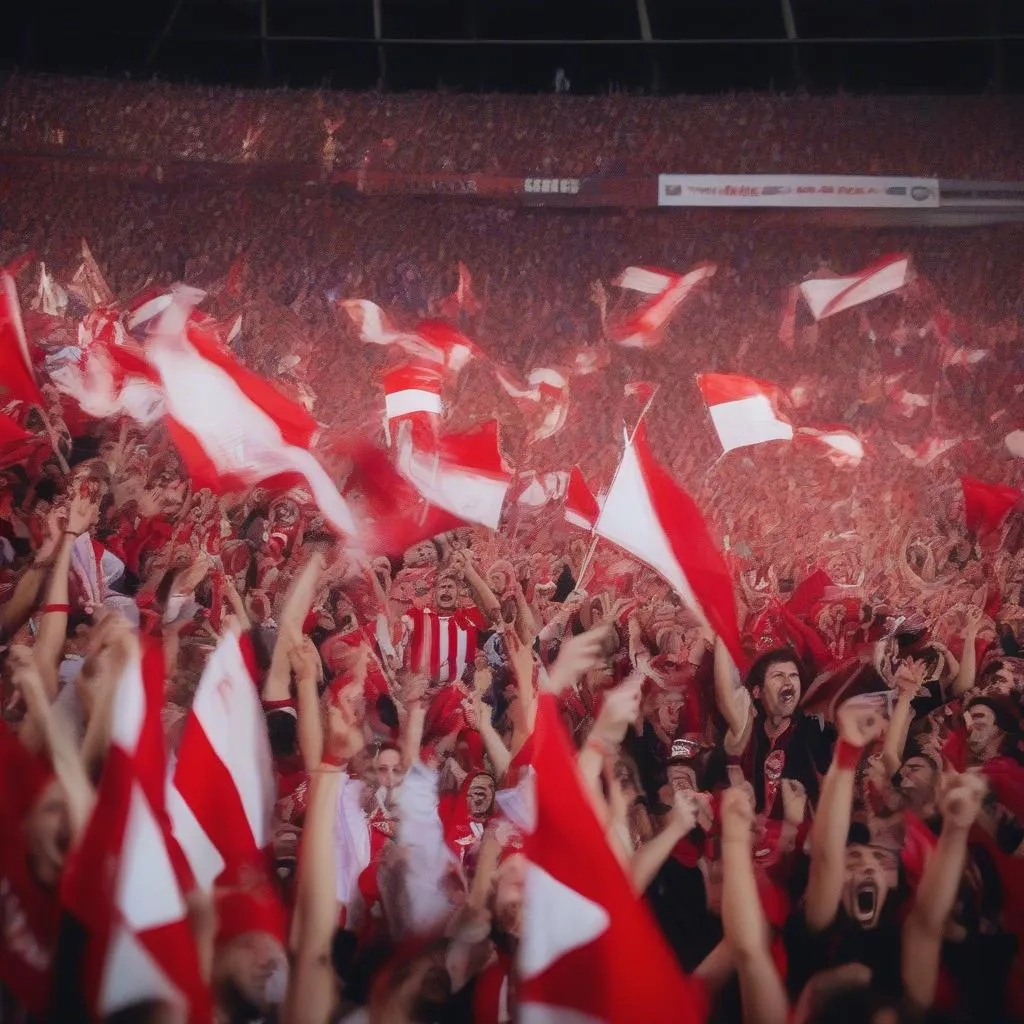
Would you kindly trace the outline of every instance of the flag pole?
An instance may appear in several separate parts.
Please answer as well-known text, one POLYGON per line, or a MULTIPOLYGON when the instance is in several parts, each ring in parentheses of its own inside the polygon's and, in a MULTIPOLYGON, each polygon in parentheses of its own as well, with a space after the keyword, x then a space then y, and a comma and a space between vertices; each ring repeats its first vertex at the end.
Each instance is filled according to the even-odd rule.
MULTIPOLYGON (((581 567, 579 575, 576 581, 576 587, 579 588, 594 556, 599 538, 595 524, 592 530, 590 545, 581 567)), ((659 389, 656 386, 646 401, 634 426, 627 436, 626 447, 632 444, 640 425, 648 411, 659 389)), ((611 491, 621 469, 622 462, 620 458, 620 462, 617 467, 609 489, 611 491)))

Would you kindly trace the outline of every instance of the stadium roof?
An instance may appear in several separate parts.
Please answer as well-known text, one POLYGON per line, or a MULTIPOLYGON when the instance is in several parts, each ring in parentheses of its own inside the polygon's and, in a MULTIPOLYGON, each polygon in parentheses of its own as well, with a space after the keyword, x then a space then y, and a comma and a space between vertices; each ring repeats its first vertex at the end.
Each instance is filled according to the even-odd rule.
POLYGON ((1019 0, 135 0, 94 0, 26 0, 5 15, 5 30, 0 36, 0 61, 9 68, 77 73, 125 74, 233 84, 544 92, 560 87, 575 93, 602 93, 615 89, 663 93, 761 89, 872 92, 976 93, 989 90, 1024 91, 1024 4, 1019 0))

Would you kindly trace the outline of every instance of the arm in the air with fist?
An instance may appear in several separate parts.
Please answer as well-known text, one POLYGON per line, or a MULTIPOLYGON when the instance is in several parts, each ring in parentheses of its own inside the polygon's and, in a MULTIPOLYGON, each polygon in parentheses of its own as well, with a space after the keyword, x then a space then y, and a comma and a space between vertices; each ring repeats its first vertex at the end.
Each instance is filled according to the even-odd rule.
POLYGON ((630 862, 630 875, 634 888, 638 894, 643 894, 650 885, 679 842, 687 836, 696 826, 701 802, 708 799, 706 795, 688 791, 675 793, 673 810, 664 826, 658 834, 635 851, 630 862))
POLYGON ((478 690, 474 695, 474 714, 476 726, 484 743, 484 747, 498 780, 502 779, 508 770, 512 757, 511 753, 494 727, 491 719, 492 707, 483 701, 483 691, 478 690))
POLYGON ((887 777, 891 778, 899 769, 902 763, 906 740, 913 716, 911 703, 923 681, 926 667, 924 663, 908 659, 897 668, 894 682, 899 692, 883 745, 882 758, 887 777))
POLYGON ((752 851, 754 816, 753 799, 748 787, 733 787, 723 793, 721 811, 723 878, 722 901, 722 921, 725 937, 732 951, 740 983, 744 1024, 785 1024, 789 1016, 789 1004, 785 989, 770 953, 769 932, 757 887, 752 851))
POLYGON ((968 617, 964 635, 963 651, 955 678, 952 685, 952 697, 961 697, 974 686, 976 678, 976 641, 978 633, 983 623, 983 609, 972 607, 968 612, 968 617))
POLYGON ((902 972, 905 996, 916 1012, 924 1011, 933 1003, 937 987, 944 928, 956 900, 966 863, 968 834, 981 809, 986 790, 984 778, 977 773, 946 776, 941 803, 943 822, 941 835, 926 864, 912 909, 904 924, 902 947, 902 972))
POLYGON ((728 731, 724 739, 726 753, 735 754, 741 753, 749 738, 751 718, 751 710, 749 697, 744 689, 736 685, 734 663, 721 637, 716 637, 714 655, 714 683, 716 704, 728 727, 728 731))
POLYGON ((805 919, 810 932, 822 931, 834 921, 839 906, 844 878, 845 850, 851 818, 856 768, 865 748, 881 735, 882 719, 875 711, 846 704, 838 709, 837 722, 839 735, 831 765, 825 777, 811 834, 811 862, 805 902, 805 919))

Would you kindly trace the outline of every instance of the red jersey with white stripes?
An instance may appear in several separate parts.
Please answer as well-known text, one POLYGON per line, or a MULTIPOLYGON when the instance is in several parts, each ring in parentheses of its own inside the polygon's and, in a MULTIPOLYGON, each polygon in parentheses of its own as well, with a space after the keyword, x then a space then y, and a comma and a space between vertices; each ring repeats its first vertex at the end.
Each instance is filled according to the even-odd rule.
POLYGON ((406 613, 412 623, 409 664, 414 670, 427 673, 432 680, 444 684, 460 679, 467 665, 473 663, 477 646, 477 632, 487 627, 485 618, 475 606, 456 610, 451 615, 441 615, 430 609, 412 609, 406 613))

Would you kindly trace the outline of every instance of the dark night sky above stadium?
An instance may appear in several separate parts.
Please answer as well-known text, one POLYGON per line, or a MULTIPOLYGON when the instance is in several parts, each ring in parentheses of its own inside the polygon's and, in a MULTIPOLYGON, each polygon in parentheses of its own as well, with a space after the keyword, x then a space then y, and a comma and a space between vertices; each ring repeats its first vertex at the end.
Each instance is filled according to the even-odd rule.
POLYGON ((986 91, 1024 91, 1024 4, 1019 0, 375 0, 280 0, 138 0, 134 3, 72 0, 24 0, 5 16, 5 31, 0 37, 0 62, 6 68, 255 85, 351 88, 432 89, 551 92, 560 68, 572 93, 600 93, 615 89, 663 93, 806 88, 814 91, 975 93, 986 91))

